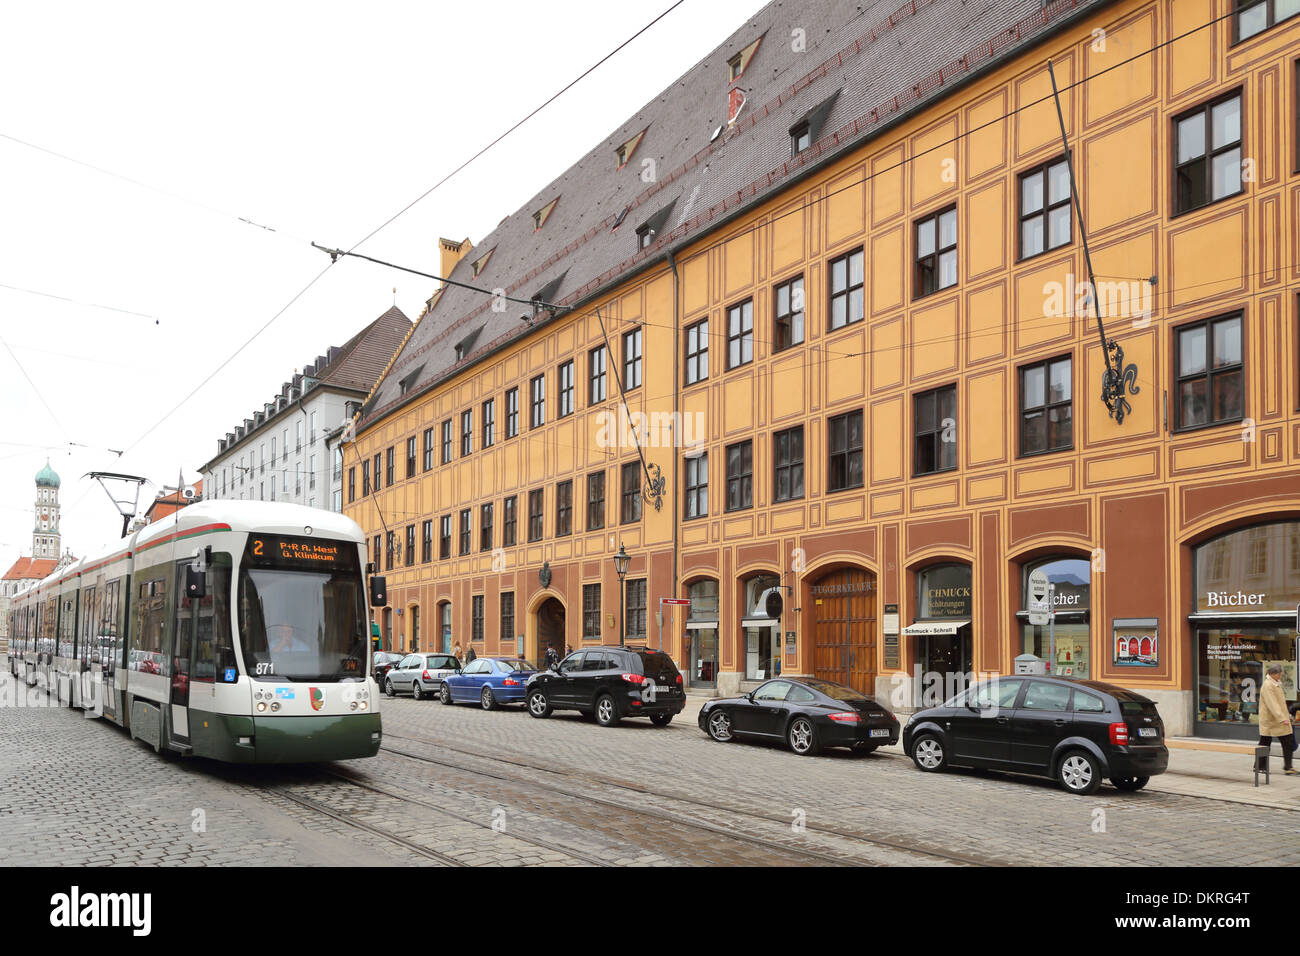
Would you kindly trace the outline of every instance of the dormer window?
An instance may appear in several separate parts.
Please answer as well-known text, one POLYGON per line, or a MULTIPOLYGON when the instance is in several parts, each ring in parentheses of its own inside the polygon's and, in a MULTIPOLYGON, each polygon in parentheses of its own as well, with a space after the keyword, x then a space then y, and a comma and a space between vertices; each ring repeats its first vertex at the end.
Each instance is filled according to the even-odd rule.
POLYGON ((542 228, 558 203, 559 197, 557 197, 535 212, 533 216, 535 226, 534 231, 536 232, 542 228))
POLYGON ((472 264, 472 276, 476 278, 483 272, 495 249, 494 247, 485 254, 472 264))
POLYGON ((738 79, 743 70, 742 65, 742 58, 741 54, 737 54, 728 61, 729 77, 729 82, 738 79))
POLYGON ((628 141, 616 148, 616 156, 618 164, 618 168, 621 169, 631 160, 648 129, 648 127, 638 133, 628 141))
POLYGON ((654 231, 647 223, 636 230, 638 249, 645 249, 654 241, 655 235, 654 231))
POLYGON ((803 122, 794 127, 791 131, 791 156, 796 155, 808 148, 811 144, 811 136, 810 127, 807 122, 803 122))
POLYGON ((747 69, 764 37, 761 36, 732 57, 727 61, 728 69, 728 82, 733 82, 739 79, 747 69))

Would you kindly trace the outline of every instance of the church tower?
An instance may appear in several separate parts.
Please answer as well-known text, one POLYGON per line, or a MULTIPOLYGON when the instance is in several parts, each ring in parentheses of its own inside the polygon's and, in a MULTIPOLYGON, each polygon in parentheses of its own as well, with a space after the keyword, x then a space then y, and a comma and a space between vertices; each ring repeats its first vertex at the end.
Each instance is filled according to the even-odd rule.
POLYGON ((46 464, 35 477, 37 491, 35 509, 35 523, 33 533, 33 558, 42 559, 48 558, 59 559, 61 550, 61 537, 59 529, 59 497, 60 477, 51 469, 48 459, 46 464))

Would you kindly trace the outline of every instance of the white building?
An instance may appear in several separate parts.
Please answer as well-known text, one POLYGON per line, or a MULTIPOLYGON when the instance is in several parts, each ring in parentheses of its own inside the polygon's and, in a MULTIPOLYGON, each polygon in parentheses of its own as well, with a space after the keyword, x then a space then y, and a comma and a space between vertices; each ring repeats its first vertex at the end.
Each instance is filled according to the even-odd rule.
POLYGON ((341 347, 331 347, 282 385, 277 395, 219 440, 217 455, 201 467, 205 499, 287 501, 311 507, 341 510, 341 470, 332 459, 338 452, 326 445, 325 435, 338 429, 355 413, 410 331, 411 321, 395 305, 341 347))

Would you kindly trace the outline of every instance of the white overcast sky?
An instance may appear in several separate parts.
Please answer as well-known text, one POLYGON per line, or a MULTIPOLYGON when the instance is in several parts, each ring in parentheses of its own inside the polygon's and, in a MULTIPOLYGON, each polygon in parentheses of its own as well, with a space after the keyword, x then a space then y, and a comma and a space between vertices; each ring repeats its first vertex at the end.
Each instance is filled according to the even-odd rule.
MULTIPOLYGON (((155 320, 0 288, 0 358, 0 573, 31 547, 34 476, 48 457, 62 479, 62 544, 82 556, 115 542, 122 522, 101 488, 80 476, 94 469, 148 476, 143 502, 182 470, 188 482, 215 452, 216 440, 273 395, 288 376, 331 345, 341 344, 395 301, 414 320, 435 283, 354 260, 341 262, 181 409, 148 431, 329 262, 307 242, 350 246, 670 6, 672 0, 630 5, 597 0, 499 0, 489 3, 368 2, 92 3, 0 3, 0 284, 153 316, 155 320), (15 142, 16 138, 151 186, 148 190, 15 142), (274 233, 238 222, 240 216, 274 228, 274 233)), ((480 239, 762 7, 761 0, 689 0, 560 99, 362 247, 364 253, 437 272, 437 237, 480 239)))

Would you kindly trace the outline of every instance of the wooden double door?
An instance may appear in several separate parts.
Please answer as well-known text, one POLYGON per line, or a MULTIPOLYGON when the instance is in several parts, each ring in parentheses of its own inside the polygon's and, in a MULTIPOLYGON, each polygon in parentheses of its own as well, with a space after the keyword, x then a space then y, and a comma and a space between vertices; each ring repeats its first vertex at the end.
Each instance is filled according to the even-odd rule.
POLYGON ((815 676, 849 686, 867 695, 874 695, 877 669, 876 624, 877 592, 874 575, 859 569, 842 569, 820 579, 810 588, 813 607, 813 663, 815 676))

